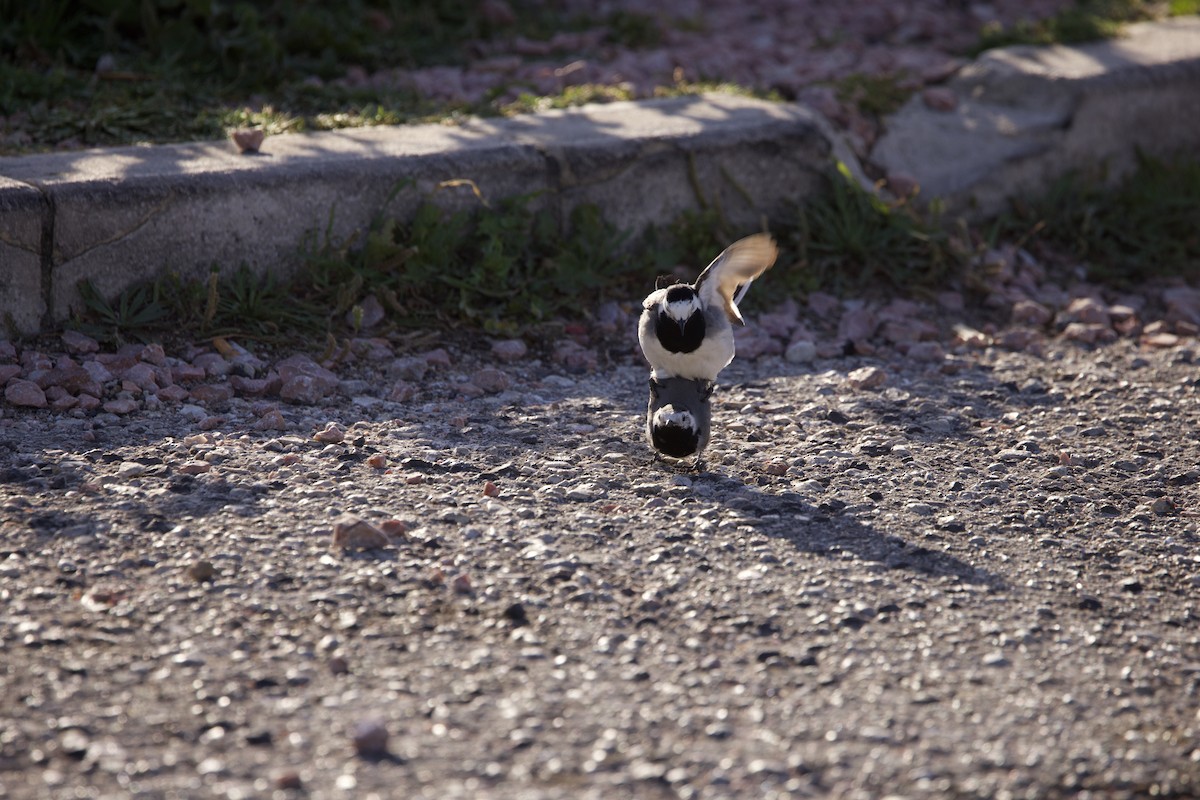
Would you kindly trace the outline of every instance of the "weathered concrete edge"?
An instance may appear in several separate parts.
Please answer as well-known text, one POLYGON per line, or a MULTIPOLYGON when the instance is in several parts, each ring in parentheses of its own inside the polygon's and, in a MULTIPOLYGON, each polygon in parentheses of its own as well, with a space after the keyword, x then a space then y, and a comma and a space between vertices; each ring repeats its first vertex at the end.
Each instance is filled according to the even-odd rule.
POLYGON ((724 95, 595 106, 509 120, 473 120, 461 126, 407 126, 270 138, 261 156, 238 156, 224 143, 117 149, 0 160, 0 242, 21 241, 21 249, 0 249, 5 275, 33 276, 31 257, 38 263, 36 302, 31 280, 13 283, 13 291, 0 291, 0 313, 10 312, 20 333, 32 333, 62 321, 79 302, 76 283, 86 277, 106 296, 170 269, 185 277, 200 277, 215 264, 231 270, 243 262, 258 270, 290 270, 297 262, 297 244, 314 236, 345 241, 381 213, 406 219, 426 196, 453 208, 478 204, 472 186, 457 184, 437 190, 453 179, 468 179, 489 199, 536 192, 565 221, 576 204, 595 203, 617 226, 635 229, 667 221, 701 202, 717 202, 733 225, 753 230, 761 220, 818 191, 833 159, 846 160, 861 175, 851 153, 823 119, 806 108, 724 95), (41 232, 35 247, 29 230, 41 232), (408 183, 412 191, 393 192, 408 183))
POLYGON ((971 219, 988 218, 1005 210, 1013 196, 1039 194, 1070 171, 1101 172, 1113 183, 1136 168, 1138 151, 1161 158, 1200 151, 1200 18, 1186 17, 1130 26, 1126 37, 1070 47, 1011 47, 987 52, 946 84, 960 100, 952 111, 933 110, 917 95, 885 123, 886 133, 878 141, 867 159, 884 174, 900 178, 899 185, 917 184, 923 201, 938 200, 947 212, 971 219))

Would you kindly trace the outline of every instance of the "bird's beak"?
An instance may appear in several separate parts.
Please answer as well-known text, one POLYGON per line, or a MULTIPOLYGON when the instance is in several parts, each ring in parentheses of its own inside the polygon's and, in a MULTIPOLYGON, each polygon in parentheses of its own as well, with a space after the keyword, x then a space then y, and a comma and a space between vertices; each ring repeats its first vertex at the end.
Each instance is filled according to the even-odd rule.
POLYGON ((685 330, 686 322, 685 320, 676 320, 678 326, 681 334, 682 336, 685 330))

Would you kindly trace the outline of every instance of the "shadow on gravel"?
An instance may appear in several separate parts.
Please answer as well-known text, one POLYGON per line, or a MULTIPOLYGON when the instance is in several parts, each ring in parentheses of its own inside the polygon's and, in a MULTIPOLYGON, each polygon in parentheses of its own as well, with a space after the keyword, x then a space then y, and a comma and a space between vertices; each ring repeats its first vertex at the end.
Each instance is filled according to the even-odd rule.
MULTIPOLYGON (((904 570, 928 576, 951 578, 966 584, 987 586, 992 589, 1006 588, 1001 578, 988 571, 953 556, 915 544, 899 536, 882 532, 838 511, 829 504, 814 506, 794 493, 771 494, 757 490, 731 478, 712 476, 715 484, 736 491, 736 496, 723 498, 723 505, 747 515, 746 523, 768 536, 784 539, 799 550, 833 558, 848 556, 859 561, 877 564, 889 570, 904 570)), ((698 480, 710 481, 706 474, 698 480)))

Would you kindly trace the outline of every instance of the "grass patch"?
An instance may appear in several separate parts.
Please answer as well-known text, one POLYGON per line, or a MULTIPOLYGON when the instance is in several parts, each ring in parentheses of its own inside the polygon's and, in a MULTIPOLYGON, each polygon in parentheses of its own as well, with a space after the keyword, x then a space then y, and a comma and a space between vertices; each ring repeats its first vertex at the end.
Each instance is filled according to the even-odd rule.
POLYGON ((1075 44, 1116 37, 1127 23, 1159 18, 1165 16, 1197 13, 1200 8, 1200 0, 1095 0, 1076 0, 1075 4, 1053 16, 1036 22, 1021 22, 1009 28, 994 24, 985 27, 978 42, 969 53, 974 56, 990 48, 1019 45, 1075 44))
POLYGON ((882 117, 897 111, 912 94, 912 90, 902 85, 903 74, 891 74, 874 76, 860 73, 855 73, 844 78, 833 86, 841 102, 855 106, 864 114, 875 117, 882 117))
MULTIPOLYGON (((698 196, 698 207, 636 239, 606 222, 594 205, 574 208, 564 236, 561 222, 532 194, 489 202, 466 180, 479 202, 473 209, 448 211, 428 195, 410 220, 380 219, 352 242, 312 241, 307 245, 300 270, 290 280, 255 275, 244 267, 228 272, 213 270, 204 281, 185 282, 172 273, 107 300, 86 283, 80 286, 84 307, 71 325, 105 342, 223 335, 278 344, 356 334, 367 298, 373 297, 385 308, 386 321, 372 332, 384 335, 408 328, 467 329, 511 336, 548 320, 578 320, 606 300, 637 302, 655 285, 656 278, 681 263, 700 269, 744 230, 733 230, 718 207, 698 196)), ((1138 171, 1114 188, 1075 173, 1060 180, 1045 196, 1018 205, 998 219, 970 229, 904 201, 885 201, 858 184, 844 165, 830 175, 828 191, 770 226, 784 251, 771 277, 771 299, 818 290, 842 294, 925 294, 954 285, 972 286, 972 257, 983 247, 1015 242, 1071 264, 1088 263, 1093 280, 1128 286, 1166 276, 1196 276, 1200 258, 1200 160, 1161 161, 1141 156, 1138 171)), ((751 292, 752 302, 764 302, 766 295, 751 292)))
POLYGON ((1114 188, 1107 187, 1100 175, 1069 174, 1055 183, 1046 194, 1030 203, 1015 203, 1011 214, 1001 222, 1008 237, 1028 236, 1029 240, 1068 254, 1075 260, 1087 262, 1091 279, 1128 286, 1159 276, 1195 276, 1200 269, 1200 161, 1182 158, 1167 162, 1139 154, 1138 169, 1114 188))
POLYGON ((800 290, 822 289, 837 292, 858 292, 882 286, 901 291, 934 286, 945 279, 954 263, 951 237, 935 214, 931 218, 920 213, 906 201, 887 202, 858 184, 845 165, 840 163, 825 196, 797 209, 796 220, 787 232, 787 240, 798 255, 802 268, 792 272, 800 290))
MULTIPOLYGON (((30 152, 65 146, 93 146, 221 138, 228 127, 263 123, 270 133, 421 121, 460 113, 495 114, 501 111, 486 101, 471 107, 427 100, 408 90, 383 87, 356 88, 339 82, 350 66, 366 71, 464 64, 474 55, 473 49, 517 38, 545 41, 562 32, 604 28, 608 40, 629 47, 653 46, 661 39, 661 23, 650 15, 626 11, 565 16, 534 0, 511 0, 513 14, 486 10, 484 0, 354 0, 336 5, 315 1, 214 3, 207 0, 59 0, 0 0, 0 143, 0 152, 30 152)), ((589 99, 585 89, 564 92, 554 105, 572 105, 589 99)))

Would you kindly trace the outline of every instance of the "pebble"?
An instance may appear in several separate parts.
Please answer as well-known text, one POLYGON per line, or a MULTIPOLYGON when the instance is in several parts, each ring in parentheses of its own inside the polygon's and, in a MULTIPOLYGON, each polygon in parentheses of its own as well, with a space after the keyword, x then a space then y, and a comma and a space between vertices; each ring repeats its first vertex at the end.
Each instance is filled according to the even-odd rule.
POLYGON ((205 560, 199 560, 189 565, 187 569, 188 576, 194 581, 198 583, 212 581, 216 574, 216 570, 211 561, 205 560))
POLYGON ((498 360, 505 363, 512 363, 526 356, 528 349, 524 341, 519 339, 509 339, 496 341, 492 343, 491 350, 492 355, 498 360))
POLYGON ((383 530, 358 517, 351 514, 343 514, 334 521, 331 545, 334 549, 351 550, 384 548, 391 544, 391 539, 383 530))
POLYGON ((203 353, 192 359, 192 365, 204 371, 204 377, 213 378, 226 377, 232 369, 232 365, 222 356, 218 353, 203 353))
POLYGON ((789 363, 796 364, 805 364, 810 363, 816 358, 817 350, 816 346, 812 341, 804 340, 800 340, 791 343, 785 351, 784 356, 785 360, 789 363))
POLYGON ((424 360, 431 366, 436 367, 447 368, 451 366, 453 362, 449 352, 443 348, 437 348, 423 354, 424 360))
POLYGON ((245 155, 258 153, 265 139, 265 131, 260 128, 239 128, 231 131, 229 136, 239 153, 245 155))
POLYGON ((282 791, 295 791, 303 788, 303 782, 299 773, 294 770, 286 770, 275 775, 274 783, 276 788, 282 791))
POLYGON ((941 345, 935 341, 922 341, 912 344, 908 349, 906 354, 911 360, 928 363, 936 363, 945 360, 945 352, 941 345))
POLYGON ((273 408, 265 411, 262 415, 253 425, 254 429, 259 430, 275 430, 282 431, 288 428, 286 420, 278 409, 273 408))
POLYGON ((355 307, 347 311, 345 318, 348 325, 360 330, 369 330, 380 324, 386 318, 386 312, 379 300, 374 294, 369 294, 355 307))
POLYGON ((77 331, 71 330, 65 330, 61 336, 61 340, 68 352, 75 354, 85 354, 94 353, 99 350, 99 344, 95 339, 77 331))
POLYGON ((852 388, 859 390, 867 390, 881 387, 887 380, 887 373, 879 367, 871 366, 857 369, 847 375, 847 381, 852 388))
POLYGON ((358 755, 367 758, 382 758, 388 754, 389 734, 385 722, 378 718, 371 718, 358 721, 351 732, 351 737, 354 748, 358 755))
POLYGON ((1176 510, 1176 505, 1170 498, 1160 497, 1154 500, 1151 504, 1151 509, 1154 514, 1159 515, 1166 515, 1173 514, 1176 510))
POLYGON ((119 397, 104 403, 103 406, 104 411, 108 413, 122 415, 131 413, 139 408, 137 401, 129 397, 119 397))
POLYGON ((278 363, 277 369, 281 382, 279 393, 281 398, 290 402, 305 404, 316 404, 338 389, 339 379, 334 373, 304 355, 295 355, 278 363))
POLYGON ((213 406, 221 405, 233 398, 233 388, 228 384, 201 384, 192 388, 189 393, 189 399, 193 402, 213 406))
POLYGON ((511 386, 511 380, 508 374, 498 369, 489 367, 480 369, 472 374, 470 382, 486 393, 495 394, 505 391, 511 386))
POLYGON ((343 442, 345 438, 345 433, 341 427, 335 422, 329 422, 323 430, 319 431, 313 435, 313 439, 318 442, 326 444, 335 444, 343 442))
POLYGON ((1016 302, 1011 309, 1011 318, 1014 323, 1030 325, 1037 327, 1048 325, 1053 318, 1053 312, 1045 305, 1036 301, 1028 299, 1023 299, 1016 302))
POLYGON ((1001 651, 994 651, 983 657, 983 665, 990 667, 1004 667, 1010 665, 1010 662, 1001 651))

